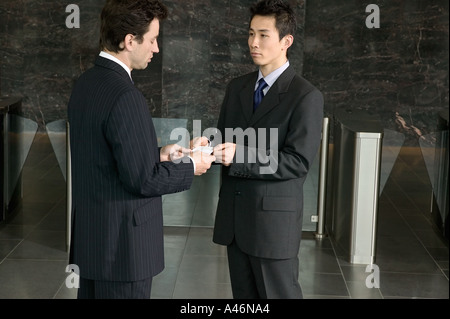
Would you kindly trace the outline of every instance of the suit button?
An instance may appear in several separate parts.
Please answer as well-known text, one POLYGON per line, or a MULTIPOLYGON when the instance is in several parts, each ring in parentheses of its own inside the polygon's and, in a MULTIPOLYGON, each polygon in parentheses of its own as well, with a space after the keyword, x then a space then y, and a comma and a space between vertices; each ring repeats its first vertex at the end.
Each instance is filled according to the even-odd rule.
POLYGON ((236 196, 240 196, 241 194, 241 192, 240 191, 236 191, 235 194, 236 196))

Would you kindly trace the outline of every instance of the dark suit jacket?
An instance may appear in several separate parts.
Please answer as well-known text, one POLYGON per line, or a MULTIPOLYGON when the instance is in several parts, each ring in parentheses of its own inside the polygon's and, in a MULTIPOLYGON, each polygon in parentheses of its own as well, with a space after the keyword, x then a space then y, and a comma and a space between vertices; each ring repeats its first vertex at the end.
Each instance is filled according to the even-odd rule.
POLYGON ((185 190, 189 188, 194 176, 193 163, 184 163, 160 162, 160 158, 154 126, 145 98, 133 84, 127 72, 117 63, 98 56, 94 67, 83 74, 75 84, 68 107, 68 118, 70 125, 70 134, 72 174, 72 214, 73 224, 70 262, 79 266, 81 277, 97 280, 132 281, 151 277, 163 270, 164 266, 162 201, 161 195, 185 190))
POLYGON ((218 122, 218 128, 226 142, 236 142, 236 138, 226 133, 226 128, 240 128, 244 131, 253 127, 258 142, 265 139, 259 129, 266 129, 266 147, 263 151, 268 154, 271 147, 269 143, 270 128, 278 128, 278 142, 274 144, 276 149, 272 149, 274 155, 272 166, 277 158, 276 167, 273 174, 261 173, 261 167, 266 166, 267 158, 261 157, 249 162, 249 154, 256 154, 254 145, 249 144, 250 139, 246 139, 237 146, 237 151, 233 164, 228 167, 222 167, 222 178, 214 230, 213 241, 218 244, 229 245, 234 238, 238 245, 244 252, 257 257, 280 259, 291 258, 298 255, 302 229, 303 203, 303 183, 320 146, 323 115, 323 96, 315 87, 303 78, 297 75, 291 65, 277 80, 267 93, 258 109, 253 113, 253 94, 258 73, 254 72, 232 80, 227 88, 218 122), (243 151, 245 155, 244 162, 239 163, 236 157, 239 151, 243 151))

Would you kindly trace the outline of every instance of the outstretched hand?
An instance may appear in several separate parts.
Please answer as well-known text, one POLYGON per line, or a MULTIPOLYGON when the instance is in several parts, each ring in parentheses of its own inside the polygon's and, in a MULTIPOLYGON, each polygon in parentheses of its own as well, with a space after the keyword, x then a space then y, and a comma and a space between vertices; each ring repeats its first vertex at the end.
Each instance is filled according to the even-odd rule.
POLYGON ((209 168, 210 170, 211 164, 216 160, 216 156, 206 153, 199 150, 197 151, 191 152, 190 157, 194 160, 195 164, 195 175, 201 175, 205 173, 209 168))
POLYGON ((184 157, 190 153, 190 149, 185 148, 177 144, 171 144, 161 148, 160 154, 160 158, 161 162, 166 161, 176 161, 184 157))
POLYGON ((203 146, 208 146, 210 141, 209 140, 209 139, 203 136, 201 137, 197 137, 191 140, 190 143, 190 148, 192 149, 203 146))
POLYGON ((214 149, 213 153, 216 157, 216 161, 217 163, 221 163, 225 166, 230 166, 233 161, 235 155, 236 149, 236 144, 232 143, 223 143, 225 144, 220 144, 214 147, 214 149))

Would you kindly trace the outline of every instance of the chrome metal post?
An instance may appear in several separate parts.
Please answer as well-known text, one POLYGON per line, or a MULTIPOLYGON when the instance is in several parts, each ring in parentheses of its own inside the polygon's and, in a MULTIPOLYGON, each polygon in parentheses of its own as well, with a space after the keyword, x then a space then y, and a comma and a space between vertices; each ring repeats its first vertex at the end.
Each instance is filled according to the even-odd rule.
POLYGON ((68 252, 70 248, 71 236, 71 216, 72 198, 71 194, 72 194, 71 172, 70 137, 70 126, 68 120, 66 123, 66 202, 67 211, 66 214, 66 247, 68 252))
POLYGON ((318 207, 318 217, 317 230, 315 234, 315 237, 320 239, 326 236, 324 229, 324 225, 325 199, 326 185, 327 175, 329 139, 329 118, 326 117, 323 119, 322 136, 320 155, 319 182, 318 207))
POLYGON ((8 209, 9 197, 9 117, 8 112, 5 112, 3 119, 3 148, 4 146, 3 153, 3 174, 4 174, 2 183, 3 201, 2 206, 0 212, 1 216, 0 220, 6 220, 6 214, 8 209))

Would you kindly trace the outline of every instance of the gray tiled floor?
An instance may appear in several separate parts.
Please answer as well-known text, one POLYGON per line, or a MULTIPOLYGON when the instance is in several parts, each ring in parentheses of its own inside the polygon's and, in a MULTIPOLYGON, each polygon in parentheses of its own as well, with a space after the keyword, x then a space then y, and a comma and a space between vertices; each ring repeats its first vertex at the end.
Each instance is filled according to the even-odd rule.
MULTIPOLYGON (((449 299, 448 263, 449 259, 448 241, 444 239, 429 218, 430 186, 426 168, 419 147, 403 147, 380 197, 378 223, 376 263, 380 270, 380 288, 366 288, 366 265, 356 265, 348 262, 330 238, 316 239, 313 232, 305 232, 300 251, 300 282, 306 299, 406 299, 418 298, 449 299)), ((77 291, 66 287, 66 276, 67 257, 65 236, 66 192, 64 178, 47 135, 37 134, 23 171, 23 206, 11 214, 6 222, 0 223, 0 299, 74 299, 77 291)), ((217 171, 212 170, 208 174, 196 179, 191 191, 164 197, 166 269, 153 280, 152 299, 232 299, 225 247, 212 244, 212 224, 214 216, 214 204, 217 194, 217 171), (176 226, 187 224, 197 225, 193 227, 176 226)))

